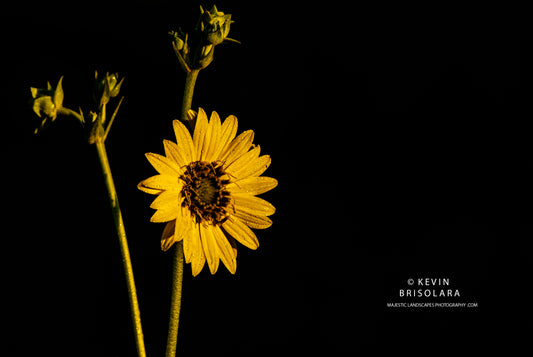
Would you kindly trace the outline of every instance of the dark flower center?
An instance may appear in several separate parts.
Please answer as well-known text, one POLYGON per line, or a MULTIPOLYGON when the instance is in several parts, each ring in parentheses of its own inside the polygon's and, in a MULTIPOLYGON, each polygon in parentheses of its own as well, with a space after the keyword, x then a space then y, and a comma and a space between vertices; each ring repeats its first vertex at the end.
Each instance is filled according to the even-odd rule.
POLYGON ((225 177, 227 176, 223 169, 221 164, 214 162, 195 161, 187 165, 185 172, 180 177, 184 182, 184 186, 181 193, 184 198, 182 206, 188 208, 195 218, 197 223, 207 222, 216 225, 224 223, 228 216, 227 210, 230 200, 230 194, 224 187, 230 182, 225 177))
POLYGON ((209 177, 201 177, 194 182, 195 187, 197 190, 197 194, 196 198, 200 204, 207 205, 216 203, 217 192, 219 188, 216 181, 209 177))

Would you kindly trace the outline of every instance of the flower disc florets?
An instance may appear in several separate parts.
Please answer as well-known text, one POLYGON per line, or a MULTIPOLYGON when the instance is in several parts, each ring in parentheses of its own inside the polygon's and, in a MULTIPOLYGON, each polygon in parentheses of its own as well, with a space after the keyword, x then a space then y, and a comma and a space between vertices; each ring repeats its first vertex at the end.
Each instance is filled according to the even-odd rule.
POLYGON ((226 210, 230 202, 230 193, 224 188, 230 181, 224 178, 226 175, 221 164, 201 161, 196 161, 189 164, 180 178, 185 182, 181 193, 184 199, 181 207, 188 208, 196 220, 197 223, 208 222, 214 225, 219 225, 225 222, 229 214, 226 210))

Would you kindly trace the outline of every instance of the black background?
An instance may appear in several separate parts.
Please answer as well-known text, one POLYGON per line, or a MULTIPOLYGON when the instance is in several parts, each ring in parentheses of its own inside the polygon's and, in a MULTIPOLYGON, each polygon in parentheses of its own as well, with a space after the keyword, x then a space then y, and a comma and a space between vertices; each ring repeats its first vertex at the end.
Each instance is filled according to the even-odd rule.
MULTIPOLYGON (((217 46, 214 63, 200 74, 192 106, 239 117, 239 131, 255 129, 255 141, 273 160, 265 175, 277 178, 280 186, 263 196, 277 207, 272 228, 257 232, 261 246, 256 252, 239 247, 237 274, 233 276, 222 267, 214 277, 206 269, 195 279, 186 265, 178 350, 183 355, 247 355, 283 352, 304 355, 313 352, 348 355, 366 351, 449 352, 523 348, 531 330, 530 284, 532 219, 530 97, 523 79, 524 57, 523 23, 520 9, 439 5, 408 6, 403 4, 348 5, 276 2, 225 2, 218 3, 219 10, 234 14, 230 36, 243 43, 217 46), (398 297, 398 289, 408 289, 407 278, 447 278, 462 297, 445 301, 478 303, 478 308, 448 309, 387 309, 386 302, 409 301, 398 297)), ((117 72, 126 78, 121 92, 126 98, 106 144, 129 238, 148 356, 164 355, 170 293, 171 254, 161 252, 159 238, 164 225, 149 223, 151 197, 135 189, 137 182, 154 174, 143 153, 163 153, 162 139, 174 140, 170 122, 180 111, 184 77, 166 34, 179 26, 190 31, 199 15, 198 2, 140 1, 119 2, 25 3, 2 13, 3 96, 1 107, 4 205, 2 250, 3 322, 10 332, 2 347, 15 354, 134 356, 135 348, 119 248, 94 148, 84 142, 81 127, 64 117, 36 137, 32 133, 38 121, 28 105, 31 86, 42 87, 64 75, 65 106, 90 111, 93 70, 117 72)), ((422 302, 442 301, 423 297, 422 302)))

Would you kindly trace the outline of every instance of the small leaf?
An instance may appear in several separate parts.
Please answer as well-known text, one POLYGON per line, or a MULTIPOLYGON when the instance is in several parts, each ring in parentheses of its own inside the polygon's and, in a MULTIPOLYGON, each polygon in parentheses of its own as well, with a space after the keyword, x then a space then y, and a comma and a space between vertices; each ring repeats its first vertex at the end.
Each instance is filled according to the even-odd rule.
POLYGON ((58 108, 61 108, 64 98, 64 93, 62 88, 62 84, 63 76, 62 76, 59 81, 55 91, 54 92, 53 97, 53 101, 54 105, 58 108))
POLYGON ((116 84, 116 79, 118 76, 118 74, 115 75, 115 79, 114 86, 111 90, 110 93, 110 97, 115 97, 119 94, 121 87, 122 84, 125 78, 125 77, 122 78, 118 84, 116 84))

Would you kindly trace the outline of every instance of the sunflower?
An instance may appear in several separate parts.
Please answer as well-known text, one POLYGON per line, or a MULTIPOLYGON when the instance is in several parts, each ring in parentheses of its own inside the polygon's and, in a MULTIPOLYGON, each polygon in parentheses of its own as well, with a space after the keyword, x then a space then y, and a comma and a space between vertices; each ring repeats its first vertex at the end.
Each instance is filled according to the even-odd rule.
POLYGON ((138 188, 144 192, 157 195, 150 207, 157 210, 151 218, 151 222, 167 222, 162 234, 161 249, 166 252, 175 242, 182 241, 186 264, 190 262, 193 276, 199 275, 206 261, 212 274, 216 273, 220 260, 233 275, 236 270, 237 242, 255 251, 260 244, 251 228, 260 229, 268 228, 273 222, 267 217, 275 213, 275 206, 256 196, 277 186, 277 180, 271 177, 259 176, 270 166, 271 160, 269 155, 259 156, 261 147, 253 145, 254 131, 248 130, 235 137, 237 130, 237 117, 229 116, 222 124, 218 114, 213 111, 209 121, 204 110, 200 108, 196 118, 194 133, 192 137, 184 124, 176 119, 172 122, 178 144, 167 140, 163 140, 165 156, 152 153, 146 153, 147 159, 159 173, 139 183, 138 188))

